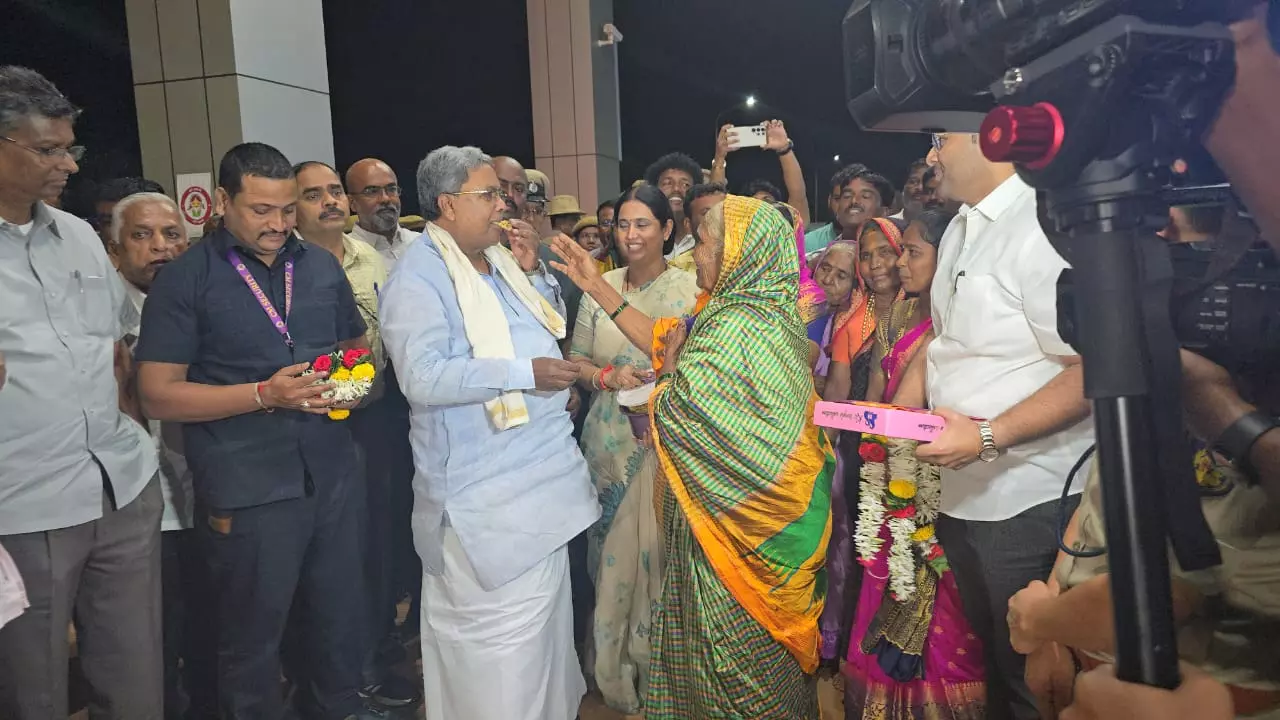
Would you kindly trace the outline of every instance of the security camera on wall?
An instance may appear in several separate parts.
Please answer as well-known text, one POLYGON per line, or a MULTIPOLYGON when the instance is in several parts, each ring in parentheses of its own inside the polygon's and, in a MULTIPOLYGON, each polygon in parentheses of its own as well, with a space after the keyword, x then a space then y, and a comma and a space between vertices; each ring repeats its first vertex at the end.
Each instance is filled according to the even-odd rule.
POLYGON ((623 41, 623 35, 613 24, 608 23, 603 26, 602 31, 603 39, 598 41, 597 44, 599 47, 603 47, 615 45, 623 41))

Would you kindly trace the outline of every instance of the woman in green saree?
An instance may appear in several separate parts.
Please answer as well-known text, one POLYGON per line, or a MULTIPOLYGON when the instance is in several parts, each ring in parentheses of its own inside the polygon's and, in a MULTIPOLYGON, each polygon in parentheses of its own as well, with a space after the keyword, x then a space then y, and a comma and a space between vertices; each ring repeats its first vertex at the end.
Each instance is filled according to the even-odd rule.
POLYGON ((701 295, 695 317, 654 320, 634 309, 596 273, 589 256, 563 238, 552 246, 567 262, 559 268, 596 300, 637 347, 650 348, 661 382, 650 400, 651 440, 659 460, 660 519, 666 539, 663 593, 655 618, 649 693, 645 700, 646 720, 689 718, 809 720, 818 717, 815 676, 819 654, 818 620, 825 600, 825 555, 830 527, 830 483, 835 461, 825 437, 811 422, 816 398, 809 364, 810 344, 797 309, 799 270, 792 230, 775 209, 758 200, 730 196, 704 218, 694 253, 701 295))

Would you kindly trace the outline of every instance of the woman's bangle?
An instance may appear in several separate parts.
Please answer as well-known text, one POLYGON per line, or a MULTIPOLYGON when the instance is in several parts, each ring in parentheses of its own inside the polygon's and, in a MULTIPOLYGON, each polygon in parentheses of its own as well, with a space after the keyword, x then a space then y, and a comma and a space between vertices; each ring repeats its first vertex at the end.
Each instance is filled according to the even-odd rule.
POLYGON ((262 382, 254 383, 254 398, 259 407, 266 412, 270 413, 274 411, 274 408, 267 407, 262 397, 261 388, 266 383, 262 382))
POLYGON ((609 318, 611 321, 616 320, 617 317, 629 306, 629 302, 624 298, 621 303, 614 311, 609 314, 609 318))
POLYGON ((609 364, 600 371, 600 390, 608 390, 607 379, 609 373, 613 372, 615 368, 613 364, 609 364))

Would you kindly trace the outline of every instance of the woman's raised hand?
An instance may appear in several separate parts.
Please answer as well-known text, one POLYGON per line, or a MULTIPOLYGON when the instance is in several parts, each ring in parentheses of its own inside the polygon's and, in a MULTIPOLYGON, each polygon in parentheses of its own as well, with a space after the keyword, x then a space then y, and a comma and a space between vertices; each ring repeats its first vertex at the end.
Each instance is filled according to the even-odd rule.
POLYGON ((554 253, 562 258, 563 262, 551 261, 551 267, 565 274, 576 286, 585 291, 589 289, 600 280, 601 276, 597 262, 589 253, 566 235, 562 233, 552 238, 550 245, 554 253))

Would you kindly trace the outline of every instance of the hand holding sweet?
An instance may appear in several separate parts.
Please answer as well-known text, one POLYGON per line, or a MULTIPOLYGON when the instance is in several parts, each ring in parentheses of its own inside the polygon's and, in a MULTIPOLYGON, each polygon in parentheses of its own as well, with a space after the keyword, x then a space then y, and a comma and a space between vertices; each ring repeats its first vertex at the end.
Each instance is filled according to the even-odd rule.
POLYGON ((632 365, 623 365, 614 368, 612 372, 607 373, 602 380, 609 390, 627 390, 639 387, 649 381, 644 372, 638 370, 632 365))
POLYGON ((510 249, 522 268, 526 272, 533 272, 538 266, 538 251, 539 239, 532 225, 524 220, 512 219, 507 221, 511 225, 511 229, 506 231, 510 249))

